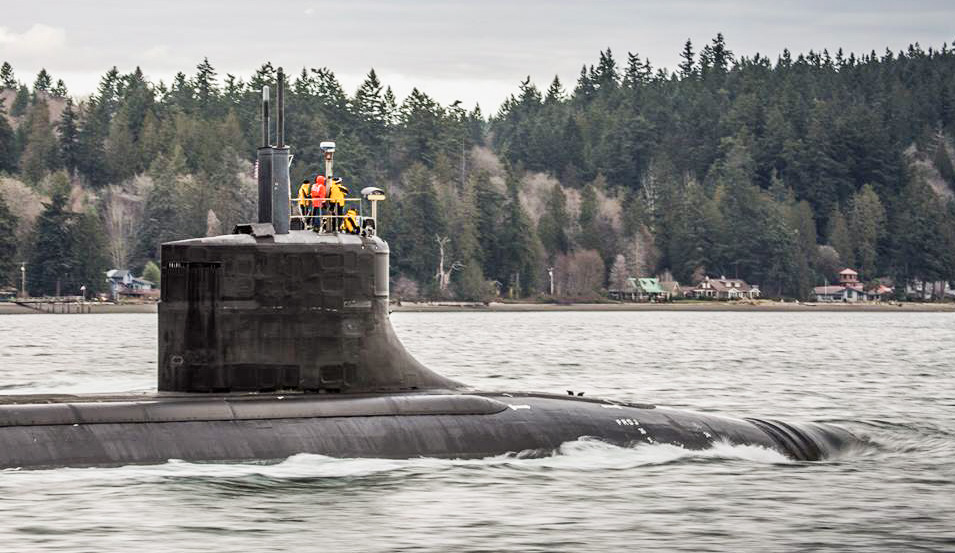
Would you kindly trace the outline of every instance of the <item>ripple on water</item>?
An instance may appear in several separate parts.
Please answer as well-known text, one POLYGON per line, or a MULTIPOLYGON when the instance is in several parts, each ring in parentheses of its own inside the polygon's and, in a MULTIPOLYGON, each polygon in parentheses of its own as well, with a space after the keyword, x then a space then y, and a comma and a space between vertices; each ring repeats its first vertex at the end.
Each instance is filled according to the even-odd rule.
MULTIPOLYGON (((307 454, 259 464, 203 464, 172 461, 157 466, 0 472, 0 543, 9 551, 301 551, 306 545, 337 551, 551 551, 618 550, 700 551, 783 550, 945 550, 955 545, 955 436, 951 421, 955 387, 951 373, 955 350, 955 325, 951 314, 637 312, 633 313, 395 313, 396 331, 414 356, 451 377, 481 388, 564 392, 567 388, 595 396, 739 416, 833 422, 869 439, 867 445, 822 463, 797 463, 766 449, 722 446, 698 453, 667 445, 619 448, 587 439, 566 444, 549 457, 500 456, 482 460, 388 459, 335 459, 307 454)), ((5 393, 141 391, 155 387, 156 315, 40 315, 0 318, 0 387, 5 393), (55 348, 35 339, 47 335, 61 336, 55 348)))

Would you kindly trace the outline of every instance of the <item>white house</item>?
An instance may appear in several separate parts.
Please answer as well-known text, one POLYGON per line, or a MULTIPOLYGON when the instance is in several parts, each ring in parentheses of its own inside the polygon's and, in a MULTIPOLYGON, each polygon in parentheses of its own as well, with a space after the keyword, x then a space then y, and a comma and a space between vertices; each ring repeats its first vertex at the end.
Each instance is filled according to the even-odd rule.
POLYGON ((761 293, 757 285, 751 285, 741 279, 729 279, 722 275, 719 279, 706 277, 692 292, 695 297, 703 299, 708 298, 719 299, 736 300, 744 298, 755 299, 759 297, 761 293))
POLYGON ((829 284, 814 287, 814 294, 817 302, 848 302, 865 301, 869 299, 867 294, 863 286, 858 279, 858 273, 850 268, 846 268, 839 272, 839 283, 835 284, 829 284))
POLYGON ((133 276, 131 271, 123 269, 113 269, 106 272, 106 279, 110 289, 110 296, 114 301, 121 295, 131 296, 154 295, 155 284, 153 282, 133 276))

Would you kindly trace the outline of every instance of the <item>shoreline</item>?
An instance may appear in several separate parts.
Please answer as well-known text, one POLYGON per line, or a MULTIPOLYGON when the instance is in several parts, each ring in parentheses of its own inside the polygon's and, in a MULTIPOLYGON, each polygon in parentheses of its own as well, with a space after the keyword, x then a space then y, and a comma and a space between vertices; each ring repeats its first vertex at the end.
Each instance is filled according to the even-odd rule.
POLYGON ((955 313, 955 303, 878 303, 866 304, 773 302, 764 300, 753 302, 719 302, 715 301, 659 303, 582 303, 560 304, 524 303, 492 303, 488 305, 463 302, 437 302, 392 304, 391 312, 545 312, 568 311, 678 311, 701 312, 910 312, 914 313, 947 312, 955 313))
MULTIPOLYGON (((158 306, 156 303, 146 304, 120 304, 98 303, 88 303, 83 305, 84 309, 89 308, 89 312, 84 314, 111 314, 134 313, 158 313, 158 306)), ((10 302, 0 302, 0 315, 25 315, 48 314, 10 302)))
MULTIPOLYGON (((560 312, 564 311, 605 312, 677 311, 692 312, 864 312, 955 313, 955 303, 882 303, 866 304, 774 302, 770 301, 744 302, 712 302, 636 303, 582 303, 560 304, 530 303, 505 303, 493 302, 489 304, 465 302, 415 302, 391 303, 390 312, 560 312)), ((158 304, 95 304, 88 304, 90 314, 146 314, 158 312, 158 304)), ((0 315, 29 314, 47 314, 13 303, 0 303, 0 315)))

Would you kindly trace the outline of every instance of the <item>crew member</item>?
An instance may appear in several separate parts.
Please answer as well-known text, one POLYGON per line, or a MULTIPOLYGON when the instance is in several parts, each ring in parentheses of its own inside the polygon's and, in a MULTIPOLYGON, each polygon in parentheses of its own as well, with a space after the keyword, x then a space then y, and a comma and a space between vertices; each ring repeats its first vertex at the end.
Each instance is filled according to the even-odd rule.
POLYGON ((308 231, 310 225, 311 206, 310 208, 311 201, 309 201, 311 184, 309 179, 304 179, 298 191, 298 206, 302 219, 302 228, 308 231))
POLYGON ((310 193, 312 200, 312 218, 311 225, 314 226, 316 217, 318 217, 320 226, 324 224, 324 219, 321 215, 321 211, 325 202, 326 194, 325 177, 322 175, 316 175, 314 184, 311 187, 310 193))
POLYGON ((345 198, 348 191, 346 187, 342 185, 341 178, 332 178, 331 183, 328 189, 328 201, 334 217, 334 223, 333 228, 338 229, 342 222, 342 218, 344 215, 345 198))
POLYGON ((357 212, 353 209, 348 209, 344 217, 340 228, 343 232, 351 234, 358 234, 359 230, 359 223, 357 219, 357 212))

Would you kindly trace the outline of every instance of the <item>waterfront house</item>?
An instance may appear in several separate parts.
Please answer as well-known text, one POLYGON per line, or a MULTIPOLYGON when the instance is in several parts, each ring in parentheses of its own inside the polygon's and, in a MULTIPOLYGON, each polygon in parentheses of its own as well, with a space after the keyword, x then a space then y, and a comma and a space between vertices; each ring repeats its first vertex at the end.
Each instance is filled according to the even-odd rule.
POLYGON ((658 301, 669 297, 660 284, 659 279, 655 278, 640 278, 628 277, 622 290, 615 288, 608 290, 608 294, 611 298, 623 301, 658 301))
POLYGON ((882 301, 890 298, 894 292, 893 288, 880 283, 866 291, 867 299, 870 301, 882 301))
POLYGON ((698 298, 705 299, 736 300, 746 298, 751 299, 755 299, 759 297, 761 293, 758 286, 749 284, 745 281, 741 279, 729 279, 722 275, 719 279, 707 277, 693 290, 693 295, 698 298))
POLYGON ((674 299, 679 298, 683 296, 683 289, 677 281, 673 280, 660 280, 659 284, 662 291, 663 289, 664 299, 668 301, 674 299))
POLYGON ((659 278, 637 278, 639 290, 638 298, 641 300, 650 301, 659 301, 660 299, 664 299, 665 293, 663 289, 660 285, 659 278))
POLYGON ((870 299, 868 294, 864 289, 863 285, 859 282, 858 273, 850 268, 846 268, 839 272, 839 282, 837 283, 814 287, 814 294, 817 302, 849 302, 866 301, 870 299))
POLYGON ((149 297, 156 296, 158 292, 155 288, 155 283, 148 280, 133 276, 131 271, 124 269, 113 269, 106 272, 106 279, 109 286, 111 300, 116 300, 123 296, 144 296, 149 297))
POLYGON ((854 302, 865 298, 865 292, 862 290, 844 286, 839 284, 829 284, 821 286, 816 286, 813 290, 817 302, 854 302))
POLYGON ((622 288, 612 288, 608 289, 608 294, 610 298, 622 301, 636 301, 639 293, 639 287, 636 279, 632 277, 628 277, 624 283, 622 288))

